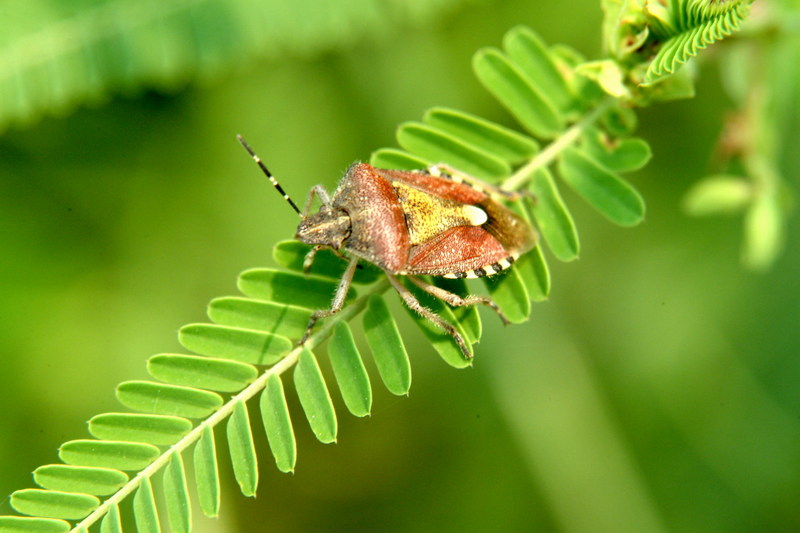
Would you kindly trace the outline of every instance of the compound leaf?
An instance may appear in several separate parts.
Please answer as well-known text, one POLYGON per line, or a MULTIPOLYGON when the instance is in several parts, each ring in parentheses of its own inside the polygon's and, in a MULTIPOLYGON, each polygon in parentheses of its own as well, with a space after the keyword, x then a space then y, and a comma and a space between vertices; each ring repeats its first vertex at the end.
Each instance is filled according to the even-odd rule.
POLYGON ((675 14, 678 19, 670 30, 677 31, 664 42, 651 62, 645 75, 645 85, 653 85, 672 74, 692 57, 696 56, 699 51, 737 31, 750 11, 751 0, 740 0, 731 2, 690 2, 688 10, 677 9, 675 14))

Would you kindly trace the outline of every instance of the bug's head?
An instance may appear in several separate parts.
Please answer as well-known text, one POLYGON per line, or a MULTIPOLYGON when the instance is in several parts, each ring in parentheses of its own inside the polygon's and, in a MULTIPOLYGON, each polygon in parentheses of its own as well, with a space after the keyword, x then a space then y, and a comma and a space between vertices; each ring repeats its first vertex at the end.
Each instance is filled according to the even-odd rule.
POLYGON ((323 205, 318 212, 304 218, 298 226, 295 238, 307 244, 329 246, 335 249, 340 249, 350 234, 351 228, 351 222, 349 214, 343 209, 323 205))

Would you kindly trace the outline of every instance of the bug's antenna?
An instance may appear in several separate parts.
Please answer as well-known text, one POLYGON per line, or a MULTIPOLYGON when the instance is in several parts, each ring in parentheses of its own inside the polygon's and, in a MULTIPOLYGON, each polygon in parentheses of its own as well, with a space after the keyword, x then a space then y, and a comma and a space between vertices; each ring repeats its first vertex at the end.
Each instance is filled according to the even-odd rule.
POLYGON ((279 183, 271 173, 259 157, 246 142, 241 135, 237 135, 237 139, 242 145, 261 169, 276 189, 297 213, 302 216, 301 212, 297 206, 287 193, 283 189, 279 183))

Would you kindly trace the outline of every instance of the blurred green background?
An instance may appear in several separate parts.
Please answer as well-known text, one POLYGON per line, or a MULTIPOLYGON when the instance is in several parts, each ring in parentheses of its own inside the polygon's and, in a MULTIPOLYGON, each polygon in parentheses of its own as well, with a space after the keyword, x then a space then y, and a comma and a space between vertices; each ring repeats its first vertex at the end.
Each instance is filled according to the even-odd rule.
MULTIPOLYGON (((292 397, 299 458, 295 475, 282 475, 273 466, 263 434, 257 432, 261 477, 257 500, 239 496, 223 456, 223 507, 217 521, 195 515, 196 531, 354 531, 763 532, 800 530, 800 252, 791 242, 799 229, 793 219, 787 251, 769 272, 755 276, 739 265, 740 219, 688 220, 679 209, 682 193, 709 170, 723 115, 731 107, 710 64, 698 82, 698 98, 642 110, 639 133, 653 145, 652 164, 630 177, 648 202, 647 221, 635 229, 615 228, 564 190, 581 234, 582 259, 568 265, 550 259, 553 287, 550 302, 535 305, 530 323, 504 328, 488 313, 474 368, 457 372, 443 364, 402 312, 397 314, 412 360, 413 384, 409 398, 391 397, 377 382, 373 416, 363 420, 346 415, 336 391, 332 393, 340 414, 339 442, 333 446, 316 443, 292 397)), ((234 139, 243 133, 298 201, 317 182, 332 188, 346 166, 382 146, 392 146, 395 126, 434 105, 454 106, 510 125, 512 121, 471 76, 470 57, 478 47, 499 44, 506 29, 523 22, 552 43, 567 43, 592 58, 599 55, 601 13, 597 2, 543 3, 519 0, 443 1, 383 0, 398 12, 379 26, 362 20, 321 34, 312 26, 263 27, 267 44, 196 80, 191 74, 137 91, 128 87, 74 110, 13 126, 0 137, 0 495, 31 486, 30 470, 56 460, 60 442, 87 436, 84 422, 96 413, 119 410, 113 391, 118 381, 145 378, 144 360, 153 353, 181 351, 174 334, 182 324, 204 320, 204 307, 212 297, 235 293, 235 276, 246 267, 272 266, 271 245, 292 235, 297 217, 276 195, 234 139)), ((325 2, 297 2, 283 9, 300 21, 312 19, 325 2)), ((100 3, 30 2, 47 14, 63 3, 76 12, 100 3)), ((800 152, 786 163, 797 171, 800 152)), ((11 513, 6 497, 0 514, 11 513)))

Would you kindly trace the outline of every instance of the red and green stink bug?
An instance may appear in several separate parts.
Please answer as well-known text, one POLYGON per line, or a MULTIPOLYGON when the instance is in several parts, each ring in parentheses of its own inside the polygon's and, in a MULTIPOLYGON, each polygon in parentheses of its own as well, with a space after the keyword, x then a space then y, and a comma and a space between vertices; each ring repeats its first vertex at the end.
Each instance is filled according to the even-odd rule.
POLYGON ((511 266, 514 261, 537 244, 537 234, 532 227, 499 201, 517 196, 441 165, 435 165, 423 171, 380 170, 366 163, 356 163, 348 169, 332 196, 319 184, 311 189, 305 208, 302 212, 284 191, 260 159, 239 135, 239 140, 277 189, 302 218, 294 237, 313 246, 304 263, 309 268, 318 249, 329 248, 342 255, 349 262, 329 309, 314 311, 301 344, 305 341, 318 320, 335 314, 342 308, 358 262, 363 260, 380 267, 408 306, 450 334, 467 358, 472 357, 467 344, 454 326, 424 306, 395 276, 405 275, 414 285, 453 306, 486 305, 496 311, 504 323, 508 322, 496 304, 489 298, 481 296, 462 297, 419 279, 424 275, 452 278, 473 278, 493 275, 511 266), (316 213, 309 214, 315 195, 323 204, 316 213))

